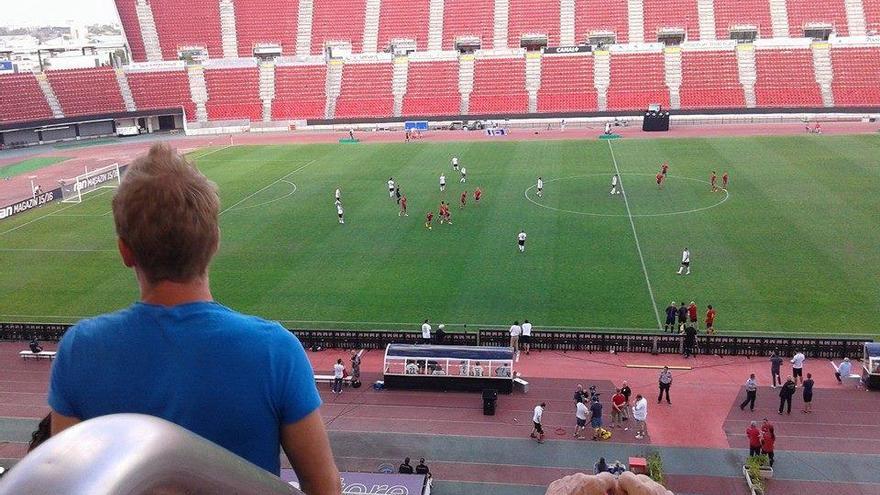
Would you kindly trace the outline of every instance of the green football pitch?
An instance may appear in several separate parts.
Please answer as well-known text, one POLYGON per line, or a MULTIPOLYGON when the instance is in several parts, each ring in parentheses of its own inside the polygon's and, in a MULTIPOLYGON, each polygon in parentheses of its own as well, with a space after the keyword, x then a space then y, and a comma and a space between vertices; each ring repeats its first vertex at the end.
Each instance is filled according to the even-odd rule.
MULTIPOLYGON (((425 317, 453 329, 508 325, 514 320, 530 319, 537 327, 656 331, 670 301, 697 302, 701 321, 708 303, 717 309, 719 334, 828 335, 876 336, 880 312, 880 136, 803 137, 672 140, 470 142, 338 145, 242 146, 197 151, 191 155, 203 171, 219 185, 223 204, 221 249, 212 266, 214 296, 229 307, 282 321, 291 328, 416 329, 425 317), (424 226, 426 211, 437 211, 441 199, 452 203, 452 225, 424 226), (409 200, 409 217, 400 217, 385 183, 392 176, 409 200), (711 192, 708 181, 710 171, 730 172, 730 191, 711 192), (664 159, 671 165, 665 189, 658 190, 654 176, 664 159), (338 224, 333 194, 337 185, 342 191, 346 224, 338 224), (691 275, 676 275, 684 247, 691 249, 691 275), (449 161, 456 154, 468 171, 467 184, 461 184, 449 161), (609 195, 611 175, 619 168, 625 195, 609 195), (519 253, 515 238, 522 228, 528 235, 526 253, 519 253), (544 197, 537 197, 534 186, 538 175, 545 180, 544 197), (450 182, 444 194, 437 187, 442 172, 450 182), (479 185, 485 193, 477 206, 471 192, 479 185), (459 209, 459 196, 467 189, 468 205, 459 209)), ((133 274, 122 266, 116 251, 108 188, 86 196, 81 204, 50 205, 0 223, 0 320, 65 322, 126 306, 138 296, 133 274)))

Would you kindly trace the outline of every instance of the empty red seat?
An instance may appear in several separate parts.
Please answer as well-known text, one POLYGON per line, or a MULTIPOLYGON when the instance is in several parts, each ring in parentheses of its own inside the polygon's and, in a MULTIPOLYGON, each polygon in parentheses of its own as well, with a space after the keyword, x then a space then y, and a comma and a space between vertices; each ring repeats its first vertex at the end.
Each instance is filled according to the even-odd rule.
POLYGON ((49 70, 46 74, 65 116, 90 115, 114 112, 125 112, 125 106, 116 77, 115 70, 108 67, 102 68, 62 70, 49 70))
POLYGON ((684 30, 686 34, 686 39, 691 40, 699 39, 699 21, 697 7, 697 0, 644 0, 644 33, 646 42, 657 42, 660 29, 669 28, 679 28, 684 30))
POLYGON ((787 10, 791 37, 804 37, 804 28, 809 24, 830 24, 838 36, 846 36, 848 32, 847 16, 843 1, 834 1, 826 0, 822 1, 810 0, 787 0, 787 10))
POLYGON ((379 63, 349 64, 343 65, 343 74, 340 94, 337 99, 335 117, 340 118, 363 117, 384 117, 393 115, 394 98, 391 92, 392 84, 393 66, 389 61, 379 63))
POLYGON ((365 6, 366 0, 320 0, 314 2, 311 49, 313 54, 321 54, 327 41, 340 41, 351 42, 353 52, 362 52, 365 17, 365 6))
POLYGON ((275 73, 275 99, 273 103, 273 119, 298 119, 323 118, 325 114, 326 98, 326 65, 286 66, 276 66, 275 73))
POLYGON ((834 70, 834 79, 832 84, 835 106, 875 106, 880 105, 880 48, 834 48, 832 52, 832 63, 834 70))
POLYGON ((0 75, 0 94, 4 95, 0 100, 0 122, 4 123, 53 118, 53 115, 44 95, 35 77, 32 73, 0 75))
POLYGON ((606 0, 599 5, 585 1, 576 2, 575 13, 575 26, 576 42, 583 43, 591 33, 602 31, 603 32, 609 31, 616 34, 616 41, 621 44, 629 41, 628 24, 628 0, 606 0))
POLYGON ((815 80, 812 53, 811 49, 774 50, 757 50, 755 55, 757 75, 756 92, 757 106, 762 107, 813 107, 822 106, 822 99, 820 89, 815 80))
POLYGON ((613 54, 610 59, 611 79, 607 97, 608 110, 645 110, 649 104, 669 105, 669 91, 665 84, 665 67, 662 53, 642 53, 640 54, 613 54))
POLYGON ((681 108, 736 108, 745 106, 745 96, 743 87, 739 81, 739 72, 735 50, 727 51, 686 51, 682 52, 682 84, 680 88, 680 98, 681 108))
POLYGON ((525 58, 503 58, 501 59, 475 59, 474 89, 470 96, 469 107, 469 113, 474 114, 501 113, 526 113, 528 109, 528 94, 525 87, 525 58))
POLYGON ((508 46, 516 48, 520 47, 522 36, 526 34, 543 34, 548 36, 548 46, 558 46, 560 31, 560 0, 510 0, 509 7, 508 34, 508 46))
POLYGON ((256 66, 251 68, 228 68, 208 69, 204 71, 208 97, 206 104, 209 120, 220 120, 247 119, 253 121, 258 121, 262 119, 262 103, 260 99, 259 76, 259 70, 256 66))
POLYGON ((430 0, 382 0, 379 21, 378 46, 379 51, 383 51, 390 46, 391 39, 411 39, 416 41, 417 50, 426 50, 427 46, 430 0))
POLYGON ((420 62, 410 62, 408 69, 408 76, 407 91, 404 98, 403 115, 412 116, 459 115, 460 111, 459 70, 459 61, 420 62))
POLYGON ((538 112, 564 112, 597 111, 597 92, 594 85, 594 60, 592 56, 544 56, 542 60, 541 75, 541 86, 538 92, 538 112))
POLYGON ((298 25, 298 0, 248 0, 244 1, 236 1, 234 5, 239 57, 253 57, 253 49, 255 45, 262 43, 280 44, 282 49, 282 55, 293 56, 296 51, 296 40, 298 25))
POLYGON ((717 39, 730 39, 730 29, 736 26, 753 26, 757 28, 759 37, 764 38, 772 38, 772 25, 768 0, 714 0, 714 9, 717 39))
POLYGON ((127 77, 132 94, 138 110, 168 108, 184 108, 188 120, 195 120, 195 106, 191 98, 187 73, 182 69, 167 71, 143 72, 128 72, 127 77))
POLYGON ((179 0, 149 0, 164 60, 177 60, 180 48, 188 46, 198 46, 206 48, 210 57, 217 58, 223 57, 220 25, 219 0, 187 0, 183 2, 179 0))
POLYGON ((131 53, 133 62, 142 62, 146 60, 146 54, 142 38, 140 24, 137 17, 136 8, 136 4, 137 0, 115 0, 116 7, 131 53))
POLYGON ((492 48, 494 44, 494 0, 445 0, 444 5, 443 40, 443 50, 454 49, 454 44, 456 39, 463 36, 474 36, 482 40, 482 48, 492 48))

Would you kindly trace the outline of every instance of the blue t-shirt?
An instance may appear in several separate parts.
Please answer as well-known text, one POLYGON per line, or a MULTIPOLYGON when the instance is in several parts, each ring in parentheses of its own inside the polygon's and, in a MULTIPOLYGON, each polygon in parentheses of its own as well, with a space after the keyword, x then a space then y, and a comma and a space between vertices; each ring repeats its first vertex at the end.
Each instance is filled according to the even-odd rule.
POLYGON ((299 340, 279 324, 241 314, 214 302, 197 302, 168 307, 139 303, 121 311, 82 321, 67 331, 60 343, 52 369, 48 401, 53 410, 60 414, 85 420, 114 413, 140 413, 160 417, 175 423, 225 448, 276 475, 280 473, 280 426, 297 422, 316 410, 321 404, 310 363, 299 340))

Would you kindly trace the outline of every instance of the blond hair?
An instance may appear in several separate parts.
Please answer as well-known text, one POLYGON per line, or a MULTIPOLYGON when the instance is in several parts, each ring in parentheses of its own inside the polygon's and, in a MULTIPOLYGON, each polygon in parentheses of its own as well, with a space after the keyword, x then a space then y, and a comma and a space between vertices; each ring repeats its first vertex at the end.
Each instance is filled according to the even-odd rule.
POLYGON ((166 143, 152 145, 148 152, 129 165, 112 202, 112 207, 117 235, 132 251, 136 264, 151 284, 162 281, 187 282, 206 274, 208 266, 219 245, 219 214, 220 202, 216 185, 205 177, 194 164, 175 151, 166 143))

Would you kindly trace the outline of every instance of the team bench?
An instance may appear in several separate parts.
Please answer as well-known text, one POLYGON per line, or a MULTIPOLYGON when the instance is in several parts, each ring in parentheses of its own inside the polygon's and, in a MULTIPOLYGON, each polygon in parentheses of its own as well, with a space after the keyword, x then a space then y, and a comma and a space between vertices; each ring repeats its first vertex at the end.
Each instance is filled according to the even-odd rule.
MULTIPOLYGON (((316 374, 314 376, 316 383, 334 383, 334 375, 320 375, 316 374)), ((352 380, 351 376, 347 376, 342 379, 344 384, 350 385, 352 380)))
POLYGON ((54 360, 56 355, 56 351, 43 351, 35 353, 29 350, 24 350, 19 353, 21 358, 26 360, 29 359, 45 359, 54 360))

